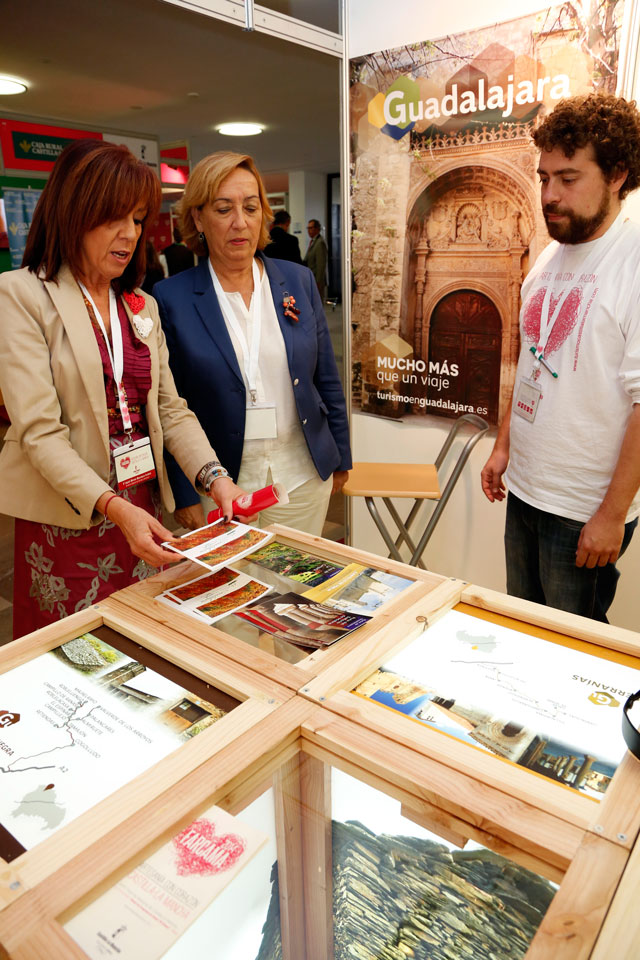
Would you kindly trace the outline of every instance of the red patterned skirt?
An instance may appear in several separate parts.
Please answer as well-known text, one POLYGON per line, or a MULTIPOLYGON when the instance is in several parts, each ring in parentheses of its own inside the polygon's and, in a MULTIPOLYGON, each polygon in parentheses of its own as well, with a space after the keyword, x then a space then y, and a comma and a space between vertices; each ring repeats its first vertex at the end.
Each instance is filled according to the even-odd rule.
MULTIPOLYGON (((133 555, 123 534, 115 524, 104 517, 101 523, 86 530, 69 529, 19 519, 15 521, 13 634, 16 638, 63 618, 105 598, 112 593, 153 574, 155 570, 133 555)), ((159 489, 155 480, 128 488, 119 495, 158 518, 162 515, 159 489)), ((110 437, 111 448, 121 444, 123 437, 110 437)), ((114 469, 109 484, 116 490, 114 469)))

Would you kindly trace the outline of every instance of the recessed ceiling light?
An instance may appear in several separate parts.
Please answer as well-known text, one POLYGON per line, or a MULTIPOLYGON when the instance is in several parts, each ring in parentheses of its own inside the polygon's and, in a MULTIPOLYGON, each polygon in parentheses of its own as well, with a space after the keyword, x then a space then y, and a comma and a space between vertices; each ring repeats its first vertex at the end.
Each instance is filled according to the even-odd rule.
POLYGON ((27 91, 27 85, 21 81, 7 77, 0 77, 0 95, 11 95, 23 93, 27 91))
POLYGON ((264 130, 263 126, 253 123, 232 122, 223 124, 216 128, 219 133, 228 136, 251 136, 259 134, 264 130))

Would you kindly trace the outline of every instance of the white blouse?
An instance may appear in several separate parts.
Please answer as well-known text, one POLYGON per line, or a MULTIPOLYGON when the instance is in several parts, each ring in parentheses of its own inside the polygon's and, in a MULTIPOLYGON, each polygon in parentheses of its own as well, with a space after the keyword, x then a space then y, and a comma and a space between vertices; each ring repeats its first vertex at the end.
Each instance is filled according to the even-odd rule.
MULTIPOLYGON (((281 483, 289 493, 305 482, 318 475, 306 443, 297 412, 284 342, 266 271, 263 266, 260 286, 251 296, 261 296, 261 309, 262 325, 256 384, 258 402, 274 403, 276 408, 277 438, 245 440, 239 476, 238 485, 249 491, 266 486, 269 469, 273 482, 281 483)), ((252 341, 251 317, 240 292, 226 292, 229 304, 248 344, 252 341)), ((225 320, 248 396, 249 392, 242 346, 230 326, 225 320)))

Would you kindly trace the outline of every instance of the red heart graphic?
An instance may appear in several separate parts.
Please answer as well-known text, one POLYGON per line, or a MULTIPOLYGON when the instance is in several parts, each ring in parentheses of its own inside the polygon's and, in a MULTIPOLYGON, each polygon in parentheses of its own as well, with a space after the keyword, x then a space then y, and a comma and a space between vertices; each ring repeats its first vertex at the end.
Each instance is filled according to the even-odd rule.
MULTIPOLYGON (((582 291, 581 287, 575 287, 568 294, 561 308, 550 334, 544 353, 547 357, 557 350, 567 338, 575 327, 579 315, 582 296, 582 291)), ((537 345, 540 334, 540 319, 546 290, 543 286, 527 301, 523 319, 523 329, 526 340, 537 345)), ((551 318, 560 294, 555 298, 552 293, 549 312, 551 318)))
POLYGON ((126 457, 122 457, 120 461, 121 466, 125 469, 128 468, 131 462, 131 458, 128 456, 126 457))
POLYGON ((195 821, 178 835, 173 841, 177 856, 177 871, 180 876, 186 876, 194 874, 205 876, 223 872, 233 867, 246 848, 245 839, 235 834, 216 835, 215 824, 211 821, 203 818, 195 821))

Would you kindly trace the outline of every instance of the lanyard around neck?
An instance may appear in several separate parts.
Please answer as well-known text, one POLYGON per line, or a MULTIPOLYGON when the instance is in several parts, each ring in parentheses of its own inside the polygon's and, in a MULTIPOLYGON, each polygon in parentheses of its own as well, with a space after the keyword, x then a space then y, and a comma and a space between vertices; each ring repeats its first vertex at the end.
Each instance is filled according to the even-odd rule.
POLYGON ((122 333, 117 305, 117 300, 113 289, 109 286, 109 309, 112 344, 109 338, 101 315, 91 295, 83 283, 79 282, 80 289, 91 305, 94 315, 103 335, 112 369, 114 379, 116 386, 119 405, 125 432, 129 433, 132 429, 132 424, 126 394, 122 380, 124 367, 124 357, 122 333))
MULTIPOLYGON (((567 282, 554 307, 553 312, 550 311, 551 296, 557 284, 550 281, 545 292, 540 319, 540 330, 537 347, 534 353, 537 361, 542 357, 555 323, 568 294, 580 284, 567 282)), ((624 221, 620 215, 603 237, 598 239, 605 240, 604 244, 597 242, 580 267, 581 275, 587 275, 593 272, 593 268, 598 261, 604 259, 615 241, 624 221)), ((560 278, 559 283, 563 282, 566 245, 561 245, 562 249, 558 272, 560 278)), ((588 298, 583 297, 583 302, 581 306, 578 327, 586 311, 588 298)))
POLYGON ((261 308, 261 295, 260 291, 261 281, 260 273, 255 257, 252 262, 253 292, 248 313, 248 325, 247 329, 250 336, 250 345, 238 321, 227 294, 223 289, 213 267, 209 259, 208 263, 210 273, 216 294, 225 320, 237 339, 242 355, 244 368, 252 404, 257 403, 257 379, 261 334, 262 315, 261 308))

